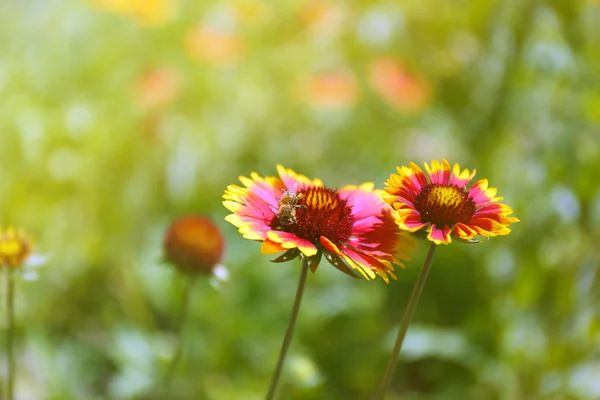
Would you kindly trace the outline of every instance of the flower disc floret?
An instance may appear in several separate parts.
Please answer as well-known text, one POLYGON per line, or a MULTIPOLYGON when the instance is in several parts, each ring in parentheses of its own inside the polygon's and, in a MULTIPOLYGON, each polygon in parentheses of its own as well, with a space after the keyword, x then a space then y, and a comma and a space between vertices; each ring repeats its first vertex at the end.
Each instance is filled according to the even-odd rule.
POLYGON ((367 280, 373 279, 378 275, 388 282, 390 277, 395 280, 394 264, 403 266, 399 259, 408 259, 398 251, 403 239, 395 223, 392 211, 381 198, 381 194, 374 190, 373 183, 366 183, 359 186, 347 186, 339 190, 325 187, 319 179, 312 180, 289 169, 277 166, 278 177, 262 177, 253 172, 250 177, 239 177, 244 187, 230 185, 225 192, 223 204, 233 213, 225 218, 238 228, 243 237, 262 242, 261 252, 265 254, 284 253, 273 261, 280 262, 298 258, 307 258, 312 271, 315 272, 323 255, 335 267, 351 276, 356 276, 353 271, 357 271, 367 280))
POLYGON ((423 222, 428 222, 440 227, 453 225, 457 223, 468 223, 475 212, 475 204, 468 196, 467 192, 454 185, 446 186, 438 184, 430 184, 425 187, 417 196, 415 200, 415 208, 421 213, 423 222))
POLYGON ((486 179, 479 180, 468 189, 467 186, 474 176, 476 171, 462 170, 457 163, 452 168, 445 158, 441 163, 435 160, 429 165, 425 163, 425 173, 415 163, 397 168, 398 174, 392 174, 386 183, 384 200, 390 204, 397 213, 396 221, 401 229, 413 232, 422 230, 427 233, 427 238, 437 244, 450 244, 452 235, 459 240, 472 241, 477 236, 486 237, 506 235, 512 231, 507 227, 520 220, 509 216, 513 211, 509 206, 497 203, 503 199, 496 196, 497 190, 489 187, 486 179))

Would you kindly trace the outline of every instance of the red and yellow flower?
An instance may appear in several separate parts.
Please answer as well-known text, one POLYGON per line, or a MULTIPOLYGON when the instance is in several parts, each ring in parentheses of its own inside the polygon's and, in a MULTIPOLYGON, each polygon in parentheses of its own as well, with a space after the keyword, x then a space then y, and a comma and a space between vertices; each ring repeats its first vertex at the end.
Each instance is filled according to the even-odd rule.
POLYGON ((284 253, 273 261, 278 262, 288 261, 298 257, 306 259, 312 271, 316 271, 322 255, 335 267, 349 275, 355 277, 354 269, 369 281, 378 275, 388 282, 390 276, 395 280, 394 264, 402 266, 401 259, 408 259, 398 251, 403 239, 395 222, 393 213, 372 183, 365 183, 359 186, 347 186, 338 190, 325 187, 319 178, 312 180, 291 170, 277 165, 278 177, 262 177, 255 173, 249 178, 243 176, 239 178, 244 186, 230 185, 225 192, 223 205, 233 212, 225 219, 237 227, 244 238, 262 242, 261 253, 266 254, 284 253), (295 201, 291 204, 293 215, 291 219, 280 218, 281 201, 284 194, 295 197, 295 201))
POLYGON ((398 212, 396 221, 401 229, 412 232, 420 231, 427 232, 427 238, 436 244, 449 244, 452 236, 460 240, 471 241, 477 236, 486 237, 506 235, 512 231, 507 227, 520 220, 507 216, 514 212, 509 206, 499 203, 503 197, 496 197, 497 190, 488 186, 488 179, 481 179, 467 190, 467 186, 474 176, 476 171, 462 170, 457 163, 452 167, 444 158, 441 163, 436 160, 432 161, 431 167, 425 162, 426 175, 415 163, 397 168, 398 174, 392 174, 386 183, 384 199, 398 212))

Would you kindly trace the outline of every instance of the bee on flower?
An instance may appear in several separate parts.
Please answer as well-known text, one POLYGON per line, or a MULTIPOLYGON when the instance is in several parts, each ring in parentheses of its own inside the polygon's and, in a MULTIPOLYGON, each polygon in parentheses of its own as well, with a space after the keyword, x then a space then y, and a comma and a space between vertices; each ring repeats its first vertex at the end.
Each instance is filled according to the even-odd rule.
POLYGON ((296 223, 296 213, 298 208, 306 208, 306 206, 298 203, 305 196, 302 193, 298 194, 291 190, 285 190, 279 202, 279 212, 277 216, 283 226, 287 226, 296 223))
POLYGON ((365 183, 359 186, 347 186, 341 189, 326 188, 320 179, 312 180, 278 164, 278 177, 262 177, 255 173, 239 178, 244 186, 230 185, 224 193, 224 204, 232 213, 225 219, 237 227, 244 238, 262 242, 261 252, 265 254, 283 253, 275 262, 288 261, 298 257, 307 259, 312 271, 315 272, 323 255, 334 267, 355 278, 357 270, 365 279, 370 280, 378 276, 388 282, 390 277, 395 280, 394 265, 404 266, 400 260, 408 260, 399 250, 404 240, 395 223, 392 211, 382 199, 380 192, 376 191, 372 183, 365 183))

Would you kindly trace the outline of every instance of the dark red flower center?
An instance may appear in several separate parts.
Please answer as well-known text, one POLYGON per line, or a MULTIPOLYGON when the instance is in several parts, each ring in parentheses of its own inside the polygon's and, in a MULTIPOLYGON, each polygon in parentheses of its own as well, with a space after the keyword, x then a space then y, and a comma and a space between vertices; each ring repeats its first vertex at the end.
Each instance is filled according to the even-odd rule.
POLYGON ((290 219, 290 209, 284 210, 274 217, 270 225, 272 229, 280 230, 292 233, 301 238, 309 241, 318 246, 320 245, 320 236, 325 237, 337 245, 346 243, 351 235, 355 220, 351 212, 351 207, 346 199, 340 198, 337 190, 321 187, 309 187, 296 193, 297 199, 294 205, 293 218, 290 219), (280 219, 281 214, 286 216, 280 219))
POLYGON ((455 185, 429 184, 419 192, 415 201, 415 207, 420 214, 423 222, 428 222, 435 225, 440 228, 446 225, 450 227, 457 223, 461 223, 468 224, 475 211, 475 204, 472 199, 468 197, 468 193, 455 185))

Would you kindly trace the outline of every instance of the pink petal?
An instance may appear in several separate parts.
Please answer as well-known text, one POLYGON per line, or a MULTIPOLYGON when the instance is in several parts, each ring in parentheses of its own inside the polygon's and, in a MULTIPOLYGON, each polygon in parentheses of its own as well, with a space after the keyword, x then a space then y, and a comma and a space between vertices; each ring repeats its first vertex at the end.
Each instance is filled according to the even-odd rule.
POLYGON ((415 212, 399 218, 399 223, 403 228, 413 232, 426 226, 430 224, 427 222, 423 222, 419 213, 415 212))
POLYGON ((429 175, 430 181, 433 184, 440 184, 445 185, 449 183, 450 177, 450 165, 447 160, 443 159, 441 164, 437 160, 433 160, 431 168, 425 163, 425 167, 429 175))
POLYGON ((477 235, 477 232, 468 226, 464 224, 461 223, 457 223, 452 229, 452 233, 461 238, 469 240, 470 239, 477 235))
POLYGON ((287 232, 271 230, 267 234, 268 239, 276 243, 278 243, 285 249, 298 248, 305 256, 309 257, 317 254, 318 250, 314 244, 291 233, 287 232))
POLYGON ((432 241, 437 245, 442 244, 449 244, 451 241, 450 235, 451 231, 448 226, 444 226, 444 229, 439 229, 436 225, 431 225, 430 231, 428 235, 428 239, 432 241))
POLYGON ((471 173, 469 173, 469 170, 465 169, 461 172, 459 164, 455 164, 453 168, 449 183, 451 185, 455 185, 461 189, 464 189, 466 186, 472 179, 475 174, 475 170, 471 173))
POLYGON ((408 167, 404 167, 398 168, 398 172, 402 174, 404 177, 409 179, 414 189, 417 193, 424 187, 428 184, 427 179, 423 171, 415 164, 411 162, 408 167))
POLYGON ((357 221, 378 215, 385 209, 389 207, 381 198, 381 196, 375 192, 371 191, 366 191, 359 188, 355 189, 344 188, 338 191, 340 198, 347 200, 348 204, 352 209, 352 214, 357 221))
POLYGON ((496 190, 492 188, 488 188, 488 183, 487 179, 482 179, 475 183, 469 190, 468 195, 474 202, 477 207, 484 205, 492 200, 496 194, 496 190))
POLYGON ((308 186, 322 186, 321 181, 317 179, 313 181, 303 175, 295 173, 292 169, 287 169, 280 165, 277 165, 277 170, 280 177, 284 184, 286 189, 296 192, 300 191, 303 187, 308 186))

